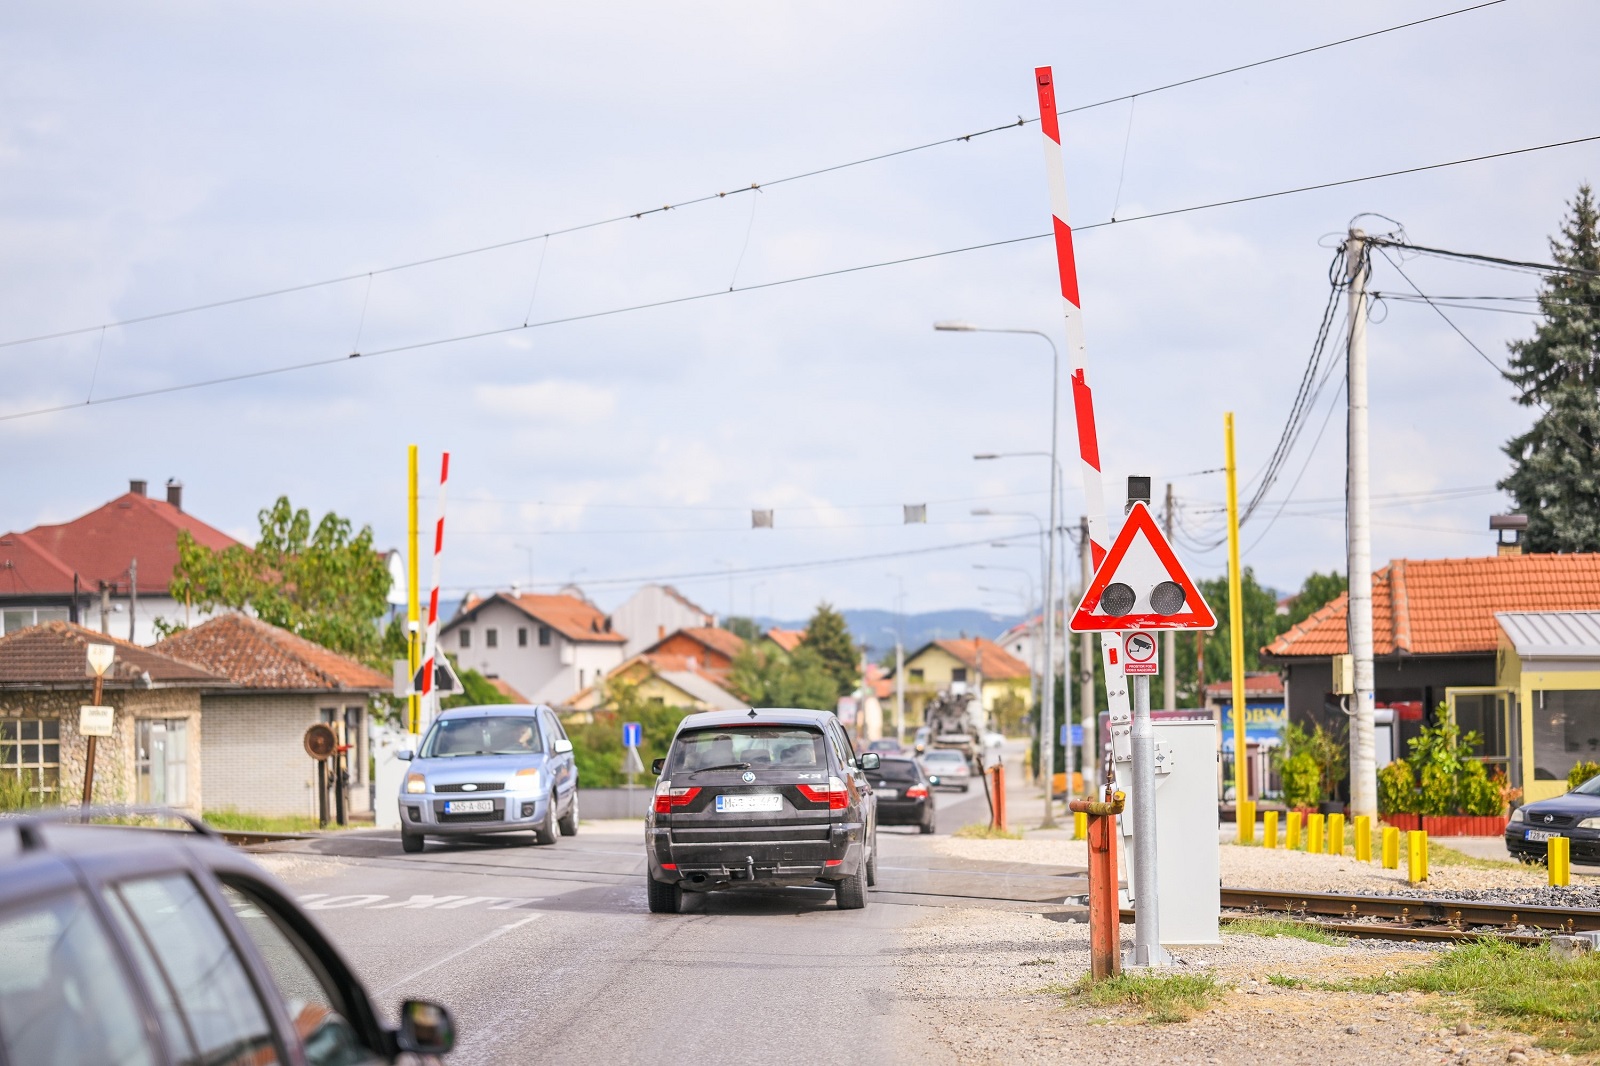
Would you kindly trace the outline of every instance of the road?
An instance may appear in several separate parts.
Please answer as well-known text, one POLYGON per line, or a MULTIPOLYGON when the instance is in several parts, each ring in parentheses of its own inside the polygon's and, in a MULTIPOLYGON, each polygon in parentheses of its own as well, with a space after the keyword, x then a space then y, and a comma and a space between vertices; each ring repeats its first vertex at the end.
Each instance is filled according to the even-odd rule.
MULTIPOLYGON (((935 908, 953 905, 1060 912, 1064 898, 1086 890, 1076 870, 962 861, 938 853, 938 836, 919 836, 914 828, 880 828, 879 886, 864 911, 838 912, 829 889, 800 889, 692 895, 683 915, 650 915, 646 909, 641 822, 583 824, 578 835, 544 848, 514 837, 443 845, 431 841, 420 855, 403 855, 396 833, 358 831, 258 848, 256 857, 289 885, 353 963, 382 1009, 391 1012, 407 997, 436 999, 452 1009, 461 1039, 451 1063, 628 1063, 677 1059, 744 1064, 796 1057, 826 1063, 954 1062, 899 993, 916 960, 900 950, 903 932, 935 908)), ((939 833, 988 819, 982 791, 938 794, 939 833)))

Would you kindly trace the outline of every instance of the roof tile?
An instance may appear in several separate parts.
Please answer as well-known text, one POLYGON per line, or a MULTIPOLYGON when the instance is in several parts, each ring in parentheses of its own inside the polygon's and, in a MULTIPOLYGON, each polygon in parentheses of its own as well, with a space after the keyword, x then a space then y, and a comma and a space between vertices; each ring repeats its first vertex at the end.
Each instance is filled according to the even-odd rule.
POLYGON ((174 658, 197 664, 247 689, 343 691, 389 691, 392 679, 362 664, 280 628, 243 614, 229 612, 157 643, 153 649, 174 658))
POLYGON ((115 648, 115 659, 105 678, 108 684, 130 684, 146 674, 156 684, 225 684, 226 677, 200 666, 68 622, 56 621, 34 626, 0 637, 0 685, 19 687, 33 685, 72 686, 92 684, 93 675, 88 666, 86 648, 90 644, 109 644, 115 648))

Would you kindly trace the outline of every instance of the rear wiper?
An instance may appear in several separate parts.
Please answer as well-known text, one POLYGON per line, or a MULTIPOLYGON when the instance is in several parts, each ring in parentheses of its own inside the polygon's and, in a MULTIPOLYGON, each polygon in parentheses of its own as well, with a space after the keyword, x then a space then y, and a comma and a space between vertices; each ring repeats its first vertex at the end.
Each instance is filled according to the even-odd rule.
POLYGON ((704 767, 691 771, 691 775, 709 771, 724 770, 744 770, 749 769, 751 764, 747 762, 740 762, 738 763, 730 763, 704 767))

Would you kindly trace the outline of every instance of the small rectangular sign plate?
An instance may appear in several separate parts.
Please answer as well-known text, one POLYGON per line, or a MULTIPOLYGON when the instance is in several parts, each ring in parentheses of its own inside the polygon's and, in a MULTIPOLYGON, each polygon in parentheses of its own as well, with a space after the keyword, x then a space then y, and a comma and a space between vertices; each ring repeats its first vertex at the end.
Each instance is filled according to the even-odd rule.
POLYGON ((1560 837, 1562 834, 1558 832, 1539 830, 1527 830, 1525 839, 1530 842, 1541 842, 1560 837))
POLYGON ((107 706, 81 705, 80 710, 80 717, 78 731, 83 736, 109 737, 113 734, 114 708, 107 706))
POLYGON ((763 812, 782 811, 784 801, 779 793, 762 793, 757 794, 729 795, 725 794, 716 796, 716 811, 724 813, 763 812))

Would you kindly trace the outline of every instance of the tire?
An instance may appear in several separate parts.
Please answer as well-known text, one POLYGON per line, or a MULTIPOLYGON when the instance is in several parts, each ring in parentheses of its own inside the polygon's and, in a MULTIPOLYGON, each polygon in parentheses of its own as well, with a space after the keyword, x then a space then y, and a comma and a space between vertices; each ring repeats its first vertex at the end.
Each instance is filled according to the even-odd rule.
POLYGON ((865 908, 867 900, 865 879, 861 873, 843 878, 835 883, 836 905, 841 911, 865 908))
POLYGON ((647 892, 649 909, 651 913, 675 914, 679 912, 681 897, 681 890, 679 884, 661 882, 647 875, 647 892))
POLYGON ((877 883, 876 872, 876 863, 877 855, 875 842, 870 857, 866 863, 865 874, 866 883, 868 887, 875 887, 877 883))
POLYGON ((401 843, 403 852, 409 854, 421 853, 424 849, 424 837, 420 834, 401 833, 401 843))
POLYGON ((558 826, 561 836, 574 836, 578 833, 579 821, 578 794, 574 788, 568 811, 559 819, 558 826))
POLYGON ((556 797, 553 792, 547 803, 545 816, 540 824, 534 828, 534 842, 539 845, 554 845, 558 839, 555 813, 556 797))
POLYGON ((919 833, 922 835, 932 835, 935 831, 935 827, 933 822, 929 821, 921 824, 919 828, 919 833))
POLYGON ((970 790, 970 784, 964 784, 960 786, 959 791, 963 793, 968 793, 970 790))

